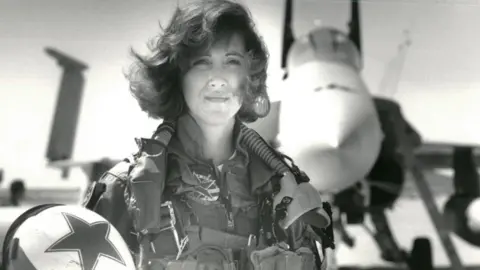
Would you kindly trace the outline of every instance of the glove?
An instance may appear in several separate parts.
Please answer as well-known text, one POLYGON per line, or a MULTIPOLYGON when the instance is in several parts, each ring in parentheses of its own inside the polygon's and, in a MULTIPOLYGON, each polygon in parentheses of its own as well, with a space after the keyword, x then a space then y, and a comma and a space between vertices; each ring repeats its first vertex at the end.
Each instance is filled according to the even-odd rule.
POLYGON ((225 255, 223 254, 219 251, 215 249, 204 249, 197 254, 197 266, 196 270, 224 270, 224 269, 223 262, 224 264, 225 255))
POLYGON ((196 270, 236 270, 235 264, 233 262, 233 256, 230 249, 226 249, 218 246, 212 245, 202 245, 196 252, 197 267, 196 270))
POLYGON ((254 266, 254 270, 287 270, 291 269, 306 270, 311 270, 315 269, 315 261, 313 254, 311 250, 307 248, 301 248, 294 252, 288 250, 284 247, 276 245, 278 246, 272 246, 262 250, 257 250, 252 252, 251 256, 251 260, 254 266))

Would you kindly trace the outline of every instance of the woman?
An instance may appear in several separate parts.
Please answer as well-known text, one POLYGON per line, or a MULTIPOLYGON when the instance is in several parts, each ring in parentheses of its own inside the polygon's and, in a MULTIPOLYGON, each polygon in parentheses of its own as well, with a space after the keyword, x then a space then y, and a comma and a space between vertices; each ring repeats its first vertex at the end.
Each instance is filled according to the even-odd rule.
POLYGON ((245 7, 227 0, 191 2, 177 9, 170 23, 151 48, 153 54, 147 57, 135 54, 137 60, 129 74, 130 89, 142 109, 151 117, 165 119, 152 139, 137 139, 140 150, 130 161, 121 163, 105 174, 99 182, 104 189, 94 188, 84 203, 111 222, 122 234, 137 258, 137 265, 143 269, 167 269, 176 265, 182 269, 256 269, 267 264, 282 264, 288 269, 318 269, 320 262, 315 242, 321 239, 306 222, 313 219, 316 229, 328 226, 331 220, 321 207, 317 192, 303 180, 300 171, 288 167, 286 162, 254 133, 244 126, 242 122, 252 122, 268 113, 269 103, 266 90, 267 51, 245 7), (295 260, 290 258, 297 258, 296 264, 288 265, 295 260))

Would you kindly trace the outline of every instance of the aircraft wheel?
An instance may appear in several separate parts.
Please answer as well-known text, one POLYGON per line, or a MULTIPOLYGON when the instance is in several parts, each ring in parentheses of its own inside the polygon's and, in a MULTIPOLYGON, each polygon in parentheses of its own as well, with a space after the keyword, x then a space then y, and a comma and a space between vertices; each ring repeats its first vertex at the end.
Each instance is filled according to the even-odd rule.
POLYGON ((418 238, 415 238, 408 262, 410 270, 433 270, 433 260, 431 242, 428 238, 422 237, 418 238))

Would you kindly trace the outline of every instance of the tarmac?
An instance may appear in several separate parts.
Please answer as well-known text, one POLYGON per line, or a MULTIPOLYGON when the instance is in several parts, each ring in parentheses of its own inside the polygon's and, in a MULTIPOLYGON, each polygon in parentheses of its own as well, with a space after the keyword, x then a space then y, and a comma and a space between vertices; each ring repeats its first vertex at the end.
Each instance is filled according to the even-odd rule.
MULTIPOLYGON (((393 209, 387 212, 393 232, 401 247, 410 250, 415 237, 428 237, 431 241, 433 252, 434 264, 436 269, 450 269, 450 263, 428 214, 414 186, 412 181, 407 180, 402 194, 393 209)), ((365 228, 357 225, 352 226, 348 225, 347 230, 355 239, 355 245, 352 249, 342 243, 337 243, 337 262, 341 269, 369 269, 373 270, 390 269, 407 269, 404 267, 387 263, 380 258, 379 250, 365 228)), ((17 208, 13 207, 0 208, 0 242, 3 242, 4 234, 13 220, 31 205, 53 202, 68 204, 76 204, 82 192, 78 188, 70 189, 45 189, 29 190, 27 194, 27 201, 28 205, 17 208)), ((452 191, 452 182, 447 173, 427 172, 426 178, 436 198, 437 205, 441 210, 452 191)), ((480 247, 474 247, 452 234, 452 239, 461 260, 467 269, 480 269, 480 247)), ((367 216, 366 223, 368 227, 372 227, 367 216)), ((0 191, 0 196, 5 196, 5 190, 0 191)))

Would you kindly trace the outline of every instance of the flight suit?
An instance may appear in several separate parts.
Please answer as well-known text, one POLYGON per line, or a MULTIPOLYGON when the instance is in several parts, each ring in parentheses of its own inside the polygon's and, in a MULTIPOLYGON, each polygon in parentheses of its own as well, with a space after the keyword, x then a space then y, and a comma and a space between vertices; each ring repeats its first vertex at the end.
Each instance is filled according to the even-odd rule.
MULTIPOLYGON (((144 188, 151 180, 141 180, 129 185, 129 178, 148 179, 160 177, 158 166, 148 159, 142 159, 142 155, 152 158, 164 154, 161 145, 153 145, 153 141, 144 140, 138 142, 140 149, 136 156, 136 164, 116 174, 109 171, 98 181, 106 187, 103 193, 93 204, 86 199, 86 204, 113 224, 125 239, 140 266, 151 265, 159 261, 165 265, 173 261, 195 261, 203 247, 212 247, 217 249, 222 257, 238 269, 253 269, 250 256, 252 252, 247 252, 249 243, 258 251, 266 248, 272 244, 264 240, 279 237, 279 230, 264 225, 270 221, 263 211, 265 207, 263 198, 272 195, 272 179, 276 175, 262 160, 240 144, 241 133, 238 121, 234 128, 235 153, 230 159, 215 167, 212 162, 202 158, 202 148, 200 144, 202 134, 199 127, 191 116, 187 114, 177 119, 175 131, 166 148, 166 169, 164 180, 148 188, 144 188), (138 222, 141 218, 141 204, 162 204, 161 215, 155 222, 159 223, 148 226, 157 228, 145 234, 138 222), (132 196, 136 189, 142 189, 142 196, 132 196)), ((283 231, 288 247, 281 252, 272 253, 271 257, 277 258, 283 254, 292 262, 297 258, 303 269, 316 269, 315 262, 318 257, 315 241, 320 239, 309 226, 298 220, 285 231, 283 231), (301 255, 296 255, 296 250, 302 250, 301 255)), ((259 264, 260 252, 253 260, 259 264)), ((299 267, 299 264, 288 267, 299 267)))

